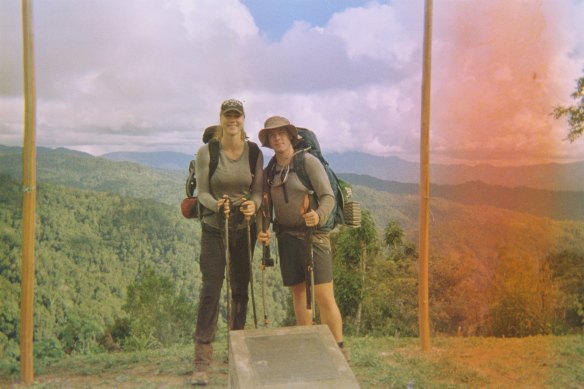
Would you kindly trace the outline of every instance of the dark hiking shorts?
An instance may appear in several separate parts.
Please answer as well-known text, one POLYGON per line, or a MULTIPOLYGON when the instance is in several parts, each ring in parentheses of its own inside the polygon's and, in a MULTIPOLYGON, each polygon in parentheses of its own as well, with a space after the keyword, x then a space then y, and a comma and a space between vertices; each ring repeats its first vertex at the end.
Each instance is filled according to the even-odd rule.
MULTIPOLYGON (((280 257, 280 265, 281 273, 284 285, 288 287, 302 283, 309 279, 309 275, 307 272, 308 254, 305 243, 306 240, 284 233, 278 238, 278 249, 280 257)), ((327 283, 332 281, 332 258, 329 235, 327 234, 315 234, 313 237, 314 276, 315 284, 327 283)))

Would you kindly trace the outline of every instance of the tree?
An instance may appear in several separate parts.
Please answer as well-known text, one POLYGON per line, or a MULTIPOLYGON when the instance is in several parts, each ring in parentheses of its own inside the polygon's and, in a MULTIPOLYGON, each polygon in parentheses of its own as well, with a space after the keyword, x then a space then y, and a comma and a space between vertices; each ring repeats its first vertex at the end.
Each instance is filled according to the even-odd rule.
POLYGON ((404 232, 398 220, 390 220, 384 231, 384 242, 388 249, 388 255, 383 257, 378 256, 371 262, 370 267, 375 270, 369 272, 363 316, 367 318, 361 327, 374 335, 413 336, 418 335, 418 323, 417 260, 418 256, 416 244, 404 241, 404 232))
POLYGON ((370 212, 364 212, 362 227, 358 229, 343 229, 333 239, 335 294, 348 329, 356 334, 407 336, 416 336, 418 327, 417 318, 417 285, 416 246, 403 240, 404 233, 399 223, 392 220, 382 232, 376 229, 370 212), (381 252, 383 244, 389 247, 389 256, 381 252))
POLYGON ((482 262, 471 252, 460 253, 445 256, 435 255, 430 259, 429 280, 430 304, 432 308, 430 313, 433 330, 439 333, 466 335, 479 335, 484 323, 488 310, 484 296, 486 292, 488 283, 488 271, 482 262))
POLYGON ((391 249, 395 249, 398 246, 402 245, 403 243, 404 232, 401 226, 397 220, 390 220, 384 231, 384 242, 387 247, 391 249))
POLYGON ((568 139, 572 143, 583 134, 584 130, 584 76, 576 80, 576 90, 570 95, 576 101, 576 105, 566 106, 558 106, 554 107, 552 114, 557 120, 563 117, 567 117, 569 128, 568 139))
MULTIPOLYGON (((346 294, 347 297, 352 296, 351 303, 356 303, 355 322, 355 330, 357 335, 359 334, 361 322, 365 286, 367 277, 367 262, 374 257, 380 252, 380 244, 376 229, 375 223, 371 214, 368 210, 363 210, 362 217, 362 222, 360 228, 342 230, 335 238, 334 246, 335 250, 334 256, 340 259, 344 264, 345 270, 339 278, 344 278, 336 284, 346 286, 345 290, 353 289, 346 294)), ((347 301, 341 298, 340 305, 343 312, 343 306, 350 306, 353 304, 345 304, 347 301)), ((344 313, 348 313, 345 309, 344 313)))
POLYGON ((498 257, 498 262, 491 285, 490 302, 490 335, 518 337, 542 334, 548 334, 552 328, 557 302, 557 288, 554 283, 549 265, 546 261, 531 258, 522 253, 507 249, 502 249, 498 257))
POLYGON ((554 281, 558 287, 558 316, 555 330, 560 333, 564 333, 568 331, 581 330, 584 326, 584 256, 581 252, 570 250, 562 250, 562 251, 547 255, 546 261, 552 272, 554 281))

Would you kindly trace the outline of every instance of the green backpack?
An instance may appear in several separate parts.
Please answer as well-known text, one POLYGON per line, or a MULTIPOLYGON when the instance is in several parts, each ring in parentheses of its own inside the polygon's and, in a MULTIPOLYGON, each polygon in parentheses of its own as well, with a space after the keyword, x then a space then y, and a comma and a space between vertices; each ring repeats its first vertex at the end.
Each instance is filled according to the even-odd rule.
MULTIPOLYGON (((328 178, 335 197, 335 205, 326 223, 317 229, 324 231, 330 231, 339 225, 344 225, 357 228, 361 226, 361 214, 360 203, 352 201, 352 189, 350 183, 338 178, 322 154, 318 140, 314 132, 305 128, 297 127, 298 135, 302 138, 293 146, 296 151, 291 168, 297 175, 304 186, 313 192, 314 188, 307 173, 304 165, 305 155, 308 152, 317 158, 323 166, 328 178)), ((266 170, 268 175, 273 174, 276 161, 274 156, 269 162, 266 170)), ((273 177, 269 177, 269 181, 273 181, 273 177)))

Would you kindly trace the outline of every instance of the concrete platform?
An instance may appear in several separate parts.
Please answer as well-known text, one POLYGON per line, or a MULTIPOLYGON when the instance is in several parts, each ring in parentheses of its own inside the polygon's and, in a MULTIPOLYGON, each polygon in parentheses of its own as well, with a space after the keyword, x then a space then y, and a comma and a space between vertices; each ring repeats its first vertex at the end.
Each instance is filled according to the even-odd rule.
POLYGON ((229 335, 229 389, 262 389, 266 388, 283 389, 297 389, 327 388, 342 389, 359 388, 359 384, 337 345, 328 327, 323 325, 231 331, 229 335))

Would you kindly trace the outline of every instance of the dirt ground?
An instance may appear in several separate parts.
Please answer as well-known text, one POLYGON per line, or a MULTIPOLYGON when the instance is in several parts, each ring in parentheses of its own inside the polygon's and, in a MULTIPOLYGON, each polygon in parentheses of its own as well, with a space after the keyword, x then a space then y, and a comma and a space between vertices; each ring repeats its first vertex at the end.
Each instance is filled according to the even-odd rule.
MULTIPOLYGON (((154 388, 160 389, 183 388, 195 388, 189 383, 190 371, 186 371, 179 375, 161 372, 159 366, 155 365, 138 365, 121 373, 117 372, 113 373, 107 372, 97 375, 87 376, 79 375, 47 374, 35 377, 35 381, 31 388, 55 389, 59 388, 68 389, 112 388, 121 389, 154 388)), ((215 365, 210 372, 210 384, 204 388, 227 388, 228 372, 227 367, 221 367, 215 368, 215 365)), ((23 389, 28 387, 15 382, 4 382, 0 379, 0 388, 5 389, 23 389)))
MULTIPOLYGON (((455 388, 478 387, 501 388, 584 388, 584 338, 580 336, 568 337, 537 336, 525 338, 475 338, 449 337, 434 339, 431 351, 421 352, 417 339, 373 338, 353 339, 351 349, 352 359, 350 365, 362 388, 403 388, 413 378, 415 388, 455 388)), ((69 388, 118 388, 123 389, 146 388, 194 388, 188 381, 191 373, 190 358, 190 348, 163 355, 134 357, 124 355, 122 359, 114 359, 106 356, 96 363, 96 369, 87 369, 85 361, 76 361, 76 366, 62 365, 47 370, 35 377, 35 382, 30 388, 38 389, 69 388)), ((210 368, 210 383, 206 388, 226 388, 228 380, 228 365, 218 355, 210 368)), ((27 386, 17 384, 18 376, 12 380, 0 377, 0 388, 21 389, 27 386)))

